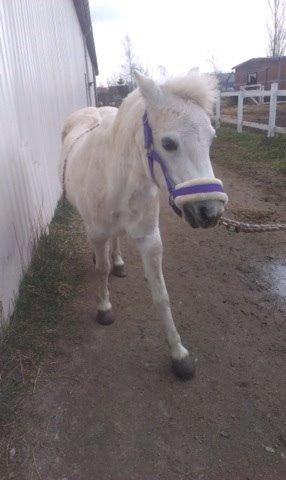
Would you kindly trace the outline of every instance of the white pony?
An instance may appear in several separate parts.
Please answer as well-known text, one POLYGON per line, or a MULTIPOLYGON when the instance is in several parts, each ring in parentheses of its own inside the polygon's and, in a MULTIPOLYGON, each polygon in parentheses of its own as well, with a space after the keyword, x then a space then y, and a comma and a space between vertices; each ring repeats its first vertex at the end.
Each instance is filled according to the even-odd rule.
POLYGON ((216 90, 214 83, 210 78, 201 76, 185 76, 172 79, 160 86, 149 78, 137 74, 136 79, 139 88, 129 95, 118 109, 112 107, 86 108, 73 113, 65 122, 62 133, 62 152, 60 166, 60 176, 67 199, 76 208, 83 219, 89 239, 94 247, 97 277, 97 321, 106 326, 114 321, 108 290, 108 278, 111 270, 110 253, 110 239, 112 243, 111 257, 113 272, 120 276, 125 276, 124 263, 121 256, 118 237, 125 232, 134 240, 141 254, 145 273, 151 290, 153 301, 157 306, 165 327, 167 339, 170 348, 173 369, 178 377, 191 378, 194 370, 188 351, 183 345, 174 323, 162 270, 162 245, 159 228, 159 196, 152 170, 153 153, 159 159, 170 189, 173 200, 182 216, 191 226, 204 228, 215 225, 223 212, 227 197, 219 180, 215 179, 209 156, 209 149, 215 133, 210 121, 216 90), (145 112, 148 132, 143 129, 142 118, 145 112), (149 166, 147 154, 151 156, 149 166))

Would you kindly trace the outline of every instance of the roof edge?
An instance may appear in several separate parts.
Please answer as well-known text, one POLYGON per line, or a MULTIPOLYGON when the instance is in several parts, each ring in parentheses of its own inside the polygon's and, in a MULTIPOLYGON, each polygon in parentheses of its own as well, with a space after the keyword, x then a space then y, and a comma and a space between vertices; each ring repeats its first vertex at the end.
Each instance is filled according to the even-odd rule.
POLYGON ((238 64, 232 67, 232 70, 237 68, 248 63, 254 62, 257 61, 263 61, 267 60, 273 62, 286 59, 286 56, 278 56, 272 57, 268 56, 270 57, 254 57, 238 64))
POLYGON ((85 37, 87 49, 89 53, 90 59, 94 69, 96 76, 99 73, 96 53, 91 18, 89 4, 88 0, 73 0, 73 2, 83 35, 85 37))

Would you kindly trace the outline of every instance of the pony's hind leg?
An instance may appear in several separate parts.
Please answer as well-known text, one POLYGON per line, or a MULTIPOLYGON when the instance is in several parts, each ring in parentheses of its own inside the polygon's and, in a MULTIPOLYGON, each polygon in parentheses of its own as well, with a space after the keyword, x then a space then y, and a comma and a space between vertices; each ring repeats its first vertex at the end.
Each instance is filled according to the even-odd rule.
POLYGON ((108 283, 108 279, 111 267, 110 263, 109 254, 109 240, 103 240, 101 241, 96 241, 94 245, 95 255, 96 260, 95 264, 96 278, 96 296, 98 312, 97 313, 97 320, 100 324, 104 325, 108 325, 114 322, 114 318, 110 301, 109 296, 108 283))
MULTIPOLYGON (((121 255, 120 245, 119 238, 117 237, 113 237, 112 242, 112 253, 111 251, 112 266, 111 273, 116 276, 119 277, 126 277, 127 275, 124 262, 121 255)), ((94 251, 92 258, 93 264, 94 262, 94 266, 96 269, 96 254, 94 251)))
POLYGON ((113 237, 112 242, 112 251, 111 255, 112 261, 112 271, 113 275, 120 277, 126 277, 126 271, 124 262, 121 255, 120 244, 119 237, 113 237))

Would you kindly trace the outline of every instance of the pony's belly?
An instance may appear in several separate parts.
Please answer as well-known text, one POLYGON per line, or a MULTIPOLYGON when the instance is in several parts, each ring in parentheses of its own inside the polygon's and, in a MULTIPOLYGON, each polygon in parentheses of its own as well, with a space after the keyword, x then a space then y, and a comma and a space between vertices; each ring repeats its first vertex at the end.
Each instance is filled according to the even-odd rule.
POLYGON ((100 212, 96 209, 91 210, 89 208, 87 211, 83 210, 79 210, 80 215, 83 219, 89 238, 93 240, 98 240, 100 239, 123 235, 126 231, 126 226, 129 222, 128 221, 128 212, 118 210, 109 212, 105 214, 103 211, 100 212))
POLYGON ((88 217, 83 210, 79 212, 83 219, 90 239, 95 240, 123 235, 127 233, 134 238, 143 237, 152 233, 157 226, 158 222, 158 205, 152 205, 150 204, 141 209, 123 210, 115 210, 105 216, 101 214, 99 215, 94 214, 90 217, 90 210, 88 217))

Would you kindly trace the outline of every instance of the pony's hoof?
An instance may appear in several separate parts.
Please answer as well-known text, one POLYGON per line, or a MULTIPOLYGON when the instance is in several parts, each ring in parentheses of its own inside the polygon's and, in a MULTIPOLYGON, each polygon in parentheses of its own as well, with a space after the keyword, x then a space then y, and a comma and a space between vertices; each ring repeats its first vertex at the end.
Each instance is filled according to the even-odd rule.
POLYGON ((114 265, 112 270, 112 274, 115 276, 122 278, 126 277, 127 275, 124 263, 123 265, 114 265))
POLYGON ((186 357, 180 360, 174 359, 172 359, 172 369, 176 376, 181 379, 184 380, 189 380, 193 377, 195 372, 195 368, 192 361, 189 356, 186 357))
POLYGON ((99 324, 104 325, 109 325, 113 323, 115 319, 113 313, 111 309, 109 310, 102 311, 104 310, 98 310, 96 319, 99 324))

